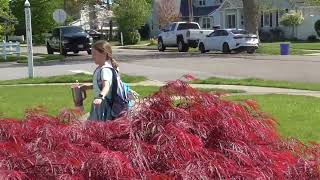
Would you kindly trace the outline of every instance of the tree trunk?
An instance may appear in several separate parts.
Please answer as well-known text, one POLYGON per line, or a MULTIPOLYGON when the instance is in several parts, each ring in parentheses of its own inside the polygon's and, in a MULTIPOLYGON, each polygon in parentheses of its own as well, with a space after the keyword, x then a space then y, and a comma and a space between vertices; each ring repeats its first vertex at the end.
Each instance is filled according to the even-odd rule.
POLYGON ((242 0, 243 2, 244 21, 245 29, 250 33, 256 34, 258 35, 259 14, 260 14, 258 9, 259 9, 257 0, 242 0))
POLYGON ((96 24, 96 20, 97 18, 95 9, 94 5, 96 4, 93 2, 89 2, 89 21, 90 29, 97 29, 96 24))

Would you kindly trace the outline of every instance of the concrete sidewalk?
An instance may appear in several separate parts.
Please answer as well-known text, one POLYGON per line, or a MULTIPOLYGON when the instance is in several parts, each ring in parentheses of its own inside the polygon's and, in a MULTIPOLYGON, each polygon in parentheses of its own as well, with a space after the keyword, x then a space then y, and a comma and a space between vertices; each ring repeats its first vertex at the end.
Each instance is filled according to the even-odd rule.
MULTIPOLYGON (((266 87, 251 86, 231 85, 223 85, 203 84, 191 84, 192 87, 197 88, 217 89, 234 90, 241 90, 247 92, 245 93, 236 93, 236 95, 253 95, 274 94, 296 95, 318 97, 320 98, 320 91, 301 90, 293 89, 280 88, 266 87)), ((129 83, 130 86, 158 86, 160 87, 165 85, 166 83, 165 82, 150 80, 149 80, 137 83, 129 83)), ((5 85, 0 85, 0 87, 25 86, 49 86, 66 85, 70 85, 74 83, 51 83, 49 84, 27 84, 5 85)))

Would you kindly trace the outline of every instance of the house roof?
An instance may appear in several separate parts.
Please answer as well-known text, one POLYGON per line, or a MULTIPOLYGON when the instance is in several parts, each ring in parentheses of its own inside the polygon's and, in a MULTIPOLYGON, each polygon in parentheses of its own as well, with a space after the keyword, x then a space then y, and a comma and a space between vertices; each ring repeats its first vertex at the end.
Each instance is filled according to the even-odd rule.
MULTIPOLYGON (((193 6, 193 16, 207 16, 219 8, 221 6, 213 6, 197 7, 193 6)), ((180 11, 180 12, 182 16, 182 17, 186 17, 189 16, 189 13, 188 0, 181 0, 180 11)))

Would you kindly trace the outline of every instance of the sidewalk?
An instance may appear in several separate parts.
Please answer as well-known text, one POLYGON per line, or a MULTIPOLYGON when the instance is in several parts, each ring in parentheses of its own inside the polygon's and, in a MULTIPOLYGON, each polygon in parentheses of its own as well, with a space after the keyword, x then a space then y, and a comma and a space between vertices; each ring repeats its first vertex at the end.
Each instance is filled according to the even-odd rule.
MULTIPOLYGON (((251 86, 231 85, 224 85, 202 84, 191 84, 192 87, 197 88, 215 89, 236 90, 241 90, 247 92, 245 93, 237 93, 234 95, 254 95, 275 94, 296 95, 304 96, 307 96, 316 97, 320 98, 320 91, 301 90, 293 89, 278 88, 266 87, 251 86)), ((165 85, 166 83, 159 81, 149 80, 137 83, 131 83, 128 85, 133 86, 158 86, 160 87, 165 85)), ((21 86, 49 86, 66 85, 70 85, 74 83, 51 83, 49 84, 28 84, 6 85, 0 85, 0 87, 21 86)))
MULTIPOLYGON (((297 95, 319 97, 320 99, 320 91, 301 90, 293 89, 279 88, 265 87, 251 86, 231 85, 223 85, 203 84, 191 84, 192 87, 197 88, 202 88, 213 89, 218 88, 216 89, 236 90, 242 90, 246 92, 247 93, 240 93, 242 94, 237 93, 237 95, 253 95, 272 94, 276 94, 297 95)), ((150 81, 144 81, 144 82, 129 84, 132 86, 161 86, 165 85, 165 83, 158 81, 154 81, 148 80, 150 81)))

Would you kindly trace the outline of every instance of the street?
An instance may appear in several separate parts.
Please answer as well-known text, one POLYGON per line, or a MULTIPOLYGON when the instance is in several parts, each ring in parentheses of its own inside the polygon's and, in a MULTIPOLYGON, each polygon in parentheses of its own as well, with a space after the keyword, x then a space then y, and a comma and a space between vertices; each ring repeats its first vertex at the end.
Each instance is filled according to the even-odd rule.
MULTIPOLYGON (((184 53, 170 52, 161 53, 156 51, 144 50, 136 50, 114 49, 113 52, 115 59, 119 60, 120 68, 121 73, 132 75, 142 75, 152 80, 165 81, 174 80, 188 73, 202 79, 214 76, 218 77, 235 78, 258 78, 272 80, 282 80, 302 82, 320 82, 320 57, 316 56, 265 56, 241 54, 235 54, 225 55, 217 53, 213 54, 184 53)), ((80 72, 93 72, 95 67, 90 57, 83 52, 78 55, 70 55, 67 61, 47 65, 35 66, 35 76, 48 76, 77 73, 80 72)), ((12 79, 25 78, 27 74, 27 66, 18 66, 12 65, 8 66, 0 65, 0 80, 7 80, 12 79)), ((46 49, 43 47, 35 47, 35 53, 45 53, 46 49)))

